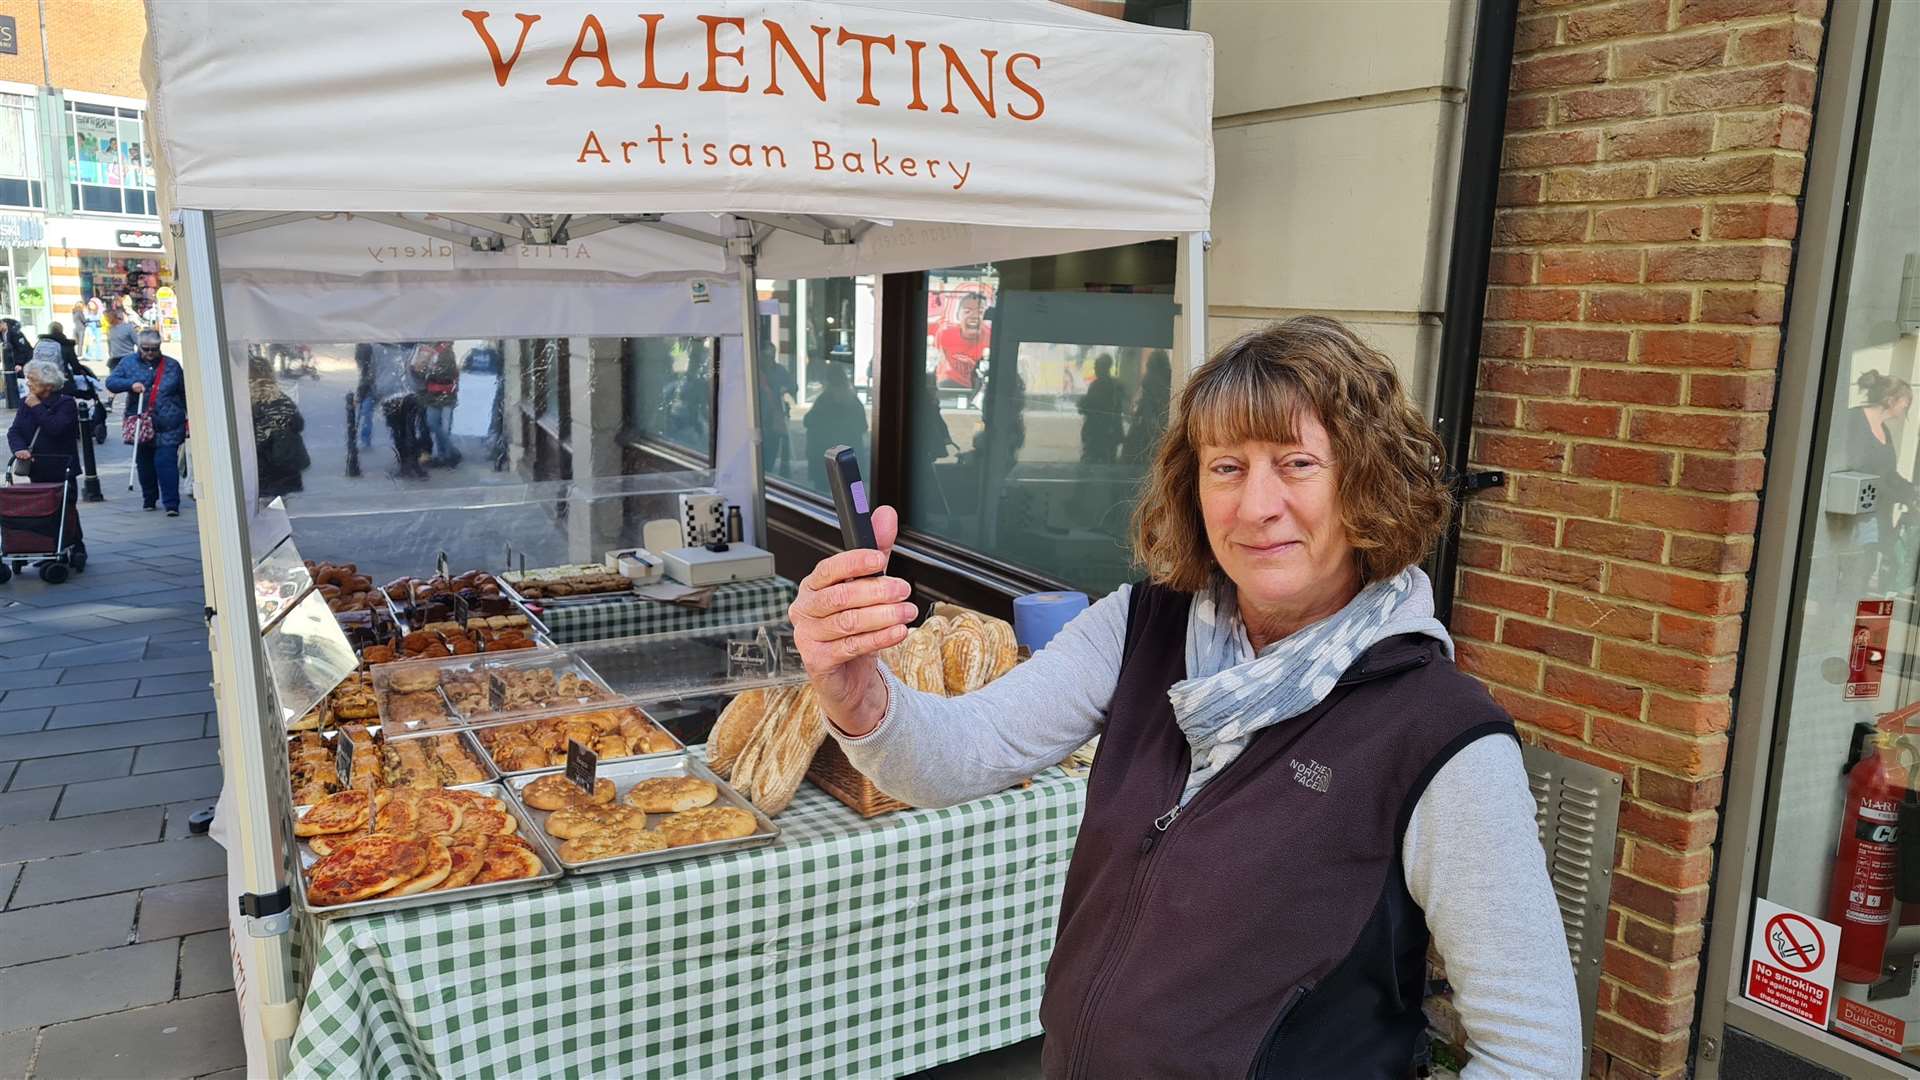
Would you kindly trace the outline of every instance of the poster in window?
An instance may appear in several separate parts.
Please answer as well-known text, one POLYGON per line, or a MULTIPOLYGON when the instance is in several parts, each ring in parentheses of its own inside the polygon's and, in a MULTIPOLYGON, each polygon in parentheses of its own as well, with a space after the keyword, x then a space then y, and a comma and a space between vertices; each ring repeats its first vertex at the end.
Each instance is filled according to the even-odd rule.
POLYGON ((12 177, 29 177, 33 175, 29 165, 30 123, 27 112, 20 108, 0 103, 0 175, 12 177))
POLYGON ((92 184, 118 183, 119 146, 117 124, 114 118, 82 113, 71 113, 75 151, 74 166, 76 176, 81 183, 92 184), (109 165, 114 167, 114 179, 109 180, 109 165))

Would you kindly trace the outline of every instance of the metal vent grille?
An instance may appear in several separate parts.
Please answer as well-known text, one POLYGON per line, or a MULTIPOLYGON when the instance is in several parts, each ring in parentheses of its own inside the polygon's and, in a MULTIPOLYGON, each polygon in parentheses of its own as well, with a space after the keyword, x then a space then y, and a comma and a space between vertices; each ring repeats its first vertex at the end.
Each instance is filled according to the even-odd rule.
POLYGON ((1537 746, 1523 746, 1523 756, 1536 806, 1536 820, 1575 972, 1585 1044, 1590 1046, 1606 931, 1619 810, 1622 792, 1619 775, 1537 746))

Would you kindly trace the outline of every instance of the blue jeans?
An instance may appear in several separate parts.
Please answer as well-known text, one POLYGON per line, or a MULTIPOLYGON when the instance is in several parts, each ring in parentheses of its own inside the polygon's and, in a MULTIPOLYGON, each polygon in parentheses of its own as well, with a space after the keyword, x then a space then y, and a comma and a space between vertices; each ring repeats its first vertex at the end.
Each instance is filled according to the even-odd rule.
POLYGON ((135 464, 145 506, 161 505, 167 510, 178 510, 180 505, 178 463, 179 443, 163 443, 156 441, 138 445, 136 449, 135 464))
POLYGON ((433 439, 432 455, 436 461, 450 463, 457 462, 460 456, 453 446, 451 432, 451 422, 454 411, 454 405, 427 406, 425 410, 427 424, 433 439))
POLYGON ((376 397, 369 393, 360 397, 357 402, 357 409, 359 438, 361 449, 371 448, 374 417, 377 405, 376 397))

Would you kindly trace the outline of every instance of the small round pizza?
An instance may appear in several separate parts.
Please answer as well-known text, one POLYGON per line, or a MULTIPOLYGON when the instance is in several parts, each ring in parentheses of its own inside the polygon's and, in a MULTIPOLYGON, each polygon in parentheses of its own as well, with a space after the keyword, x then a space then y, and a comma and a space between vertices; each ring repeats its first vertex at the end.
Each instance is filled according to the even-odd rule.
POLYGON ((545 828, 548 833, 563 840, 579 838, 600 832, 643 829, 647 826, 645 812, 628 806, 618 805, 601 806, 577 805, 555 811, 548 817, 545 828))
POLYGON ((418 826, 419 816, 415 793, 410 789, 393 789, 393 794, 377 812, 374 819, 375 829, 382 832, 414 832, 418 826))
POLYGON ((616 788, 609 778, 597 778, 591 799, 571 780, 565 774, 555 774, 538 778, 521 790, 522 801, 530 808, 545 811, 556 811, 583 802, 599 805, 609 805, 615 800, 616 788))
POLYGON ((486 843, 470 837, 454 837, 449 839, 448 846, 450 867, 448 876, 433 888, 434 892, 459 888, 471 883, 483 867, 486 843))
POLYGON ((414 801, 419 831, 427 835, 446 836, 456 833, 461 827, 465 812, 465 803, 437 791, 420 794, 414 801))
POLYGON ((472 884, 485 884, 516 880, 537 876, 543 872, 545 867, 538 855, 527 844, 495 836, 486 848, 481 869, 472 884))
POLYGON ((510 834, 516 831, 518 825, 512 815, 502 810, 480 809, 469 807, 463 813, 462 821, 456 835, 485 837, 510 834))
POLYGON ((335 906, 373 897, 417 877, 426 870, 429 860, 429 842, 416 834, 375 833, 338 844, 332 853, 307 868, 309 902, 316 906, 335 906))
POLYGON ((416 876, 396 886, 384 895, 391 897, 401 897, 435 889, 448 878, 452 869, 452 860, 450 848, 445 841, 437 837, 427 837, 428 857, 426 869, 416 876))
POLYGON ((384 793, 355 789, 335 793, 314 806, 294 824, 295 836, 307 837, 364 830, 376 808, 384 804, 387 797, 384 793))
POLYGON ((678 813, 706 806, 714 802, 718 795, 717 786, 706 780, 689 776, 656 777, 641 781, 626 793, 624 800, 626 804, 649 813, 678 813))
POLYGON ((757 822, 753 815, 744 810, 726 806, 717 807, 709 806, 673 814, 663 819, 659 827, 670 845, 675 847, 747 837, 755 833, 757 822))
POLYGON ((559 857, 567 863, 583 863, 665 849, 669 846, 666 837, 656 830, 643 829, 594 834, 590 836, 566 841, 559 849, 559 857))
POLYGON ((456 799, 466 804, 469 809, 507 813, 506 804, 501 800, 476 791, 460 789, 449 789, 441 792, 444 796, 456 799))

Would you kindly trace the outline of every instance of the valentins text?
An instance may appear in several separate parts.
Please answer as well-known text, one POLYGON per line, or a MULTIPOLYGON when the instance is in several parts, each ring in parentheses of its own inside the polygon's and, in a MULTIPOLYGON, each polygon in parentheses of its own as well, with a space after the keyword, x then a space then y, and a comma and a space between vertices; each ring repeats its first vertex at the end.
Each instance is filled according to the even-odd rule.
MULTIPOLYGON (((1043 60, 1033 53, 974 48, 965 53, 946 43, 856 32, 846 28, 811 25, 793 32, 774 20, 704 15, 694 16, 704 27, 704 48, 691 57, 659 56, 657 48, 666 14, 638 14, 639 26, 617 22, 613 37, 595 14, 584 15, 565 60, 545 82, 549 86, 579 87, 583 76, 595 87, 785 96, 790 89, 826 104, 833 95, 855 94, 853 86, 835 87, 828 82, 827 49, 858 52, 860 81, 855 104, 951 114, 978 111, 989 117, 1033 122, 1045 113, 1046 101, 1036 84, 1043 60), (906 90, 886 102, 874 91, 876 70, 898 72, 905 68, 906 90)), ((506 88, 542 15, 514 12, 517 28, 491 25, 489 11, 463 10, 486 51, 497 85, 506 88), (506 36, 513 37, 511 50, 502 47, 506 36)))

